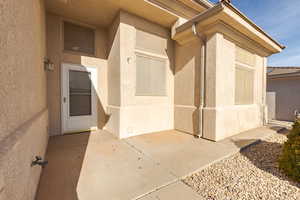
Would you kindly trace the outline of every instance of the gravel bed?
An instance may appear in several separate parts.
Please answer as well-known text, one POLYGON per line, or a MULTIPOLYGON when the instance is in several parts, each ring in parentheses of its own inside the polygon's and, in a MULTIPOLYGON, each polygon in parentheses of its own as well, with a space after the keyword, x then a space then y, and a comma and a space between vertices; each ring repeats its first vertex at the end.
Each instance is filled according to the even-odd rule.
POLYGON ((212 165, 209 167, 183 180, 183 182, 190 186, 201 195, 204 199, 211 200, 252 200, 256 199, 269 200, 300 200, 300 183, 293 182, 278 169, 277 159, 281 152, 282 145, 286 139, 286 136, 281 134, 273 134, 272 136, 258 144, 252 146, 229 158, 212 165))

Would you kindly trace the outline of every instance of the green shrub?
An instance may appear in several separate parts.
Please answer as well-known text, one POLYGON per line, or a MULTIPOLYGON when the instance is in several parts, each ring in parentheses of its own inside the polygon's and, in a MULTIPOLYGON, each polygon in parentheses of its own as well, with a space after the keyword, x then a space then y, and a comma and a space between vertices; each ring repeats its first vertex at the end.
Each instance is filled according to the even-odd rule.
POLYGON ((300 182, 300 120, 296 120, 291 131, 290 131, 288 135, 288 139, 284 144, 283 150, 282 154, 279 159, 279 167, 290 177, 299 182, 300 182))

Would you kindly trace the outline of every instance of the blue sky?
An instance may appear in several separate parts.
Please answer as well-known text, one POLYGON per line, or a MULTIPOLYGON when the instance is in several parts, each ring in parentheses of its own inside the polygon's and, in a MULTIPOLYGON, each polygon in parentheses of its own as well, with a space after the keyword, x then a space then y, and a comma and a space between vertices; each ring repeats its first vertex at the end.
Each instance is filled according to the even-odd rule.
MULTIPOLYGON (((232 0, 232 4, 249 17, 253 21, 275 39, 287 47, 282 53, 271 56, 268 61, 270 66, 300 66, 300 0, 232 0)), ((216 0, 210 0, 213 2, 219 2, 216 0)))

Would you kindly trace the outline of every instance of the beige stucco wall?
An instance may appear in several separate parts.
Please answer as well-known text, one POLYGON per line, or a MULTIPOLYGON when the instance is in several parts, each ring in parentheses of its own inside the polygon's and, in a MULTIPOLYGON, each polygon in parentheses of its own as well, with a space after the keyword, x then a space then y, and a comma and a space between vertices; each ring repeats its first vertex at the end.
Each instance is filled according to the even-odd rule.
MULTIPOLYGON (((120 79, 116 78, 114 82, 110 80, 108 88, 116 87, 120 92, 115 94, 114 97, 120 96, 120 106, 113 102, 109 102, 108 110, 110 111, 110 119, 108 123, 108 130, 115 133, 120 138, 146 133, 164 130, 173 129, 174 82, 173 69, 173 42, 170 38, 170 31, 160 26, 125 12, 121 11, 118 17, 115 21, 120 22, 119 26, 116 32, 114 41, 109 57, 116 55, 120 56, 119 72, 116 67, 113 71, 117 76, 119 73, 120 79), (169 66, 167 70, 167 96, 135 96, 135 89, 136 71, 135 52, 136 49, 164 57, 169 62, 169 66), (119 124, 118 132, 112 128, 118 124, 119 124), (136 34, 140 31, 144 32, 148 34, 136 34), (119 52, 116 52, 118 45, 120 46, 119 52), (149 40, 150 37, 155 45, 151 44, 151 40, 149 40), (160 38, 157 40, 154 38, 160 38)), ((109 68, 117 66, 117 61, 115 61, 112 66, 109 64, 109 68)))
MULTIPOLYGON (((63 33, 62 26, 63 20, 70 20, 48 13, 47 16, 47 56, 55 65, 54 71, 48 73, 48 94, 50 126, 50 131, 51 135, 61 134, 61 118, 60 114, 61 104, 60 84, 61 70, 61 63, 71 63, 97 67, 98 71, 98 84, 97 88, 98 92, 98 128, 104 128, 121 138, 139 134, 164 130, 173 129, 174 111, 174 96, 173 61, 173 42, 170 38, 170 31, 160 26, 125 12, 121 11, 115 18, 114 22, 106 29, 96 28, 96 56, 91 56, 81 55, 77 53, 64 52, 62 38, 63 33), (139 97, 135 96, 135 49, 156 53, 166 58, 170 64, 167 70, 167 96, 161 97, 139 97), (136 46, 136 37, 139 30, 148 34, 151 40, 147 37, 139 38, 138 49, 136 46), (155 37, 160 38, 153 46, 152 42, 155 37)), ((139 37, 143 37, 142 33, 139 37)))
POLYGON ((201 44, 200 40, 195 40, 187 44, 183 45, 176 44, 175 53, 175 90, 174 101, 175 105, 174 120, 174 125, 175 129, 189 133, 194 134, 199 132, 199 122, 200 86, 200 78, 201 56, 201 44))
MULTIPOLYGON (((213 140, 220 140, 225 138, 250 129, 258 127, 263 125, 264 100, 263 96, 265 95, 264 88, 264 82, 265 78, 263 74, 266 66, 266 62, 264 57, 256 54, 255 58, 254 77, 254 100, 253 104, 243 105, 235 105, 235 58, 235 47, 236 43, 232 40, 220 33, 215 33, 208 38, 207 44, 206 89, 206 96, 204 112, 204 126, 203 137, 213 140)), ((239 44, 244 48, 248 48, 248 46, 242 46, 246 44, 239 44)))
POLYGON ((61 134, 61 67, 62 63, 68 63, 97 68, 98 76, 98 85, 93 86, 97 92, 98 122, 98 127, 103 128, 108 120, 108 116, 106 111, 107 99, 107 68, 108 46, 108 33, 106 29, 94 27, 74 21, 60 17, 47 12, 46 20, 47 28, 47 56, 54 64, 54 71, 47 73, 47 78, 48 86, 47 90, 48 94, 49 116, 50 135, 57 135, 61 134), (75 53, 63 51, 63 21, 66 20, 77 24, 90 27, 95 29, 95 45, 96 51, 94 56, 90 56, 75 52, 75 53))
POLYGON ((5 0, 0 2, 0 57, 1 61, 0 70, 0 83, 1 87, 0 94, 0 200, 33 200, 41 172, 41 167, 37 166, 31 167, 31 162, 37 155, 44 156, 45 151, 48 139, 48 112, 46 94, 46 72, 43 64, 45 53, 45 29, 44 4, 42 0, 30 0, 26 1, 10 0, 5 0))
POLYGON ((273 79, 269 78, 267 82, 267 91, 270 92, 274 92, 275 104, 275 109, 273 109, 274 113, 274 119, 279 120, 294 121, 295 116, 294 115, 294 111, 296 110, 300 111, 300 88, 299 86, 300 82, 300 78, 298 77, 290 77, 288 78, 275 78, 273 79))
POLYGON ((109 117, 108 121, 105 128, 109 131, 113 133, 118 134, 120 130, 120 109, 119 109, 121 101, 121 89, 120 84, 121 80, 120 69, 120 26, 119 28, 120 21, 120 17, 121 16, 117 15, 114 20, 112 24, 109 28, 108 35, 108 75, 107 73, 108 79, 108 105, 107 110, 109 117))
MULTIPOLYGON (((197 133, 199 128, 200 81, 201 47, 201 42, 194 37, 185 44, 174 47, 174 42, 170 38, 170 30, 121 10, 107 29, 96 28, 96 56, 81 55, 62 51, 62 24, 63 18, 49 14, 47 18, 48 36, 48 56, 55 64, 55 70, 48 75, 48 98, 50 110, 50 129, 52 134, 60 134, 61 127, 60 110, 60 67, 62 62, 96 66, 99 70, 99 82, 97 86, 100 108, 99 121, 99 128, 104 128, 113 133, 120 138, 175 128, 188 133, 197 133), (136 51, 145 52, 150 55, 165 58, 170 63, 167 72, 167 96, 139 96, 135 95, 136 83, 136 51)), ((246 130, 257 127, 262 125, 265 108, 265 79, 264 74, 266 62, 264 51, 245 37, 221 25, 221 30, 216 33, 207 30, 206 66, 205 93, 204 124, 203 137, 213 140, 219 140, 246 130), (251 59, 251 63, 255 62, 254 71, 253 104, 245 105, 235 105, 235 71, 237 56, 236 45, 255 53, 255 59, 251 59)))

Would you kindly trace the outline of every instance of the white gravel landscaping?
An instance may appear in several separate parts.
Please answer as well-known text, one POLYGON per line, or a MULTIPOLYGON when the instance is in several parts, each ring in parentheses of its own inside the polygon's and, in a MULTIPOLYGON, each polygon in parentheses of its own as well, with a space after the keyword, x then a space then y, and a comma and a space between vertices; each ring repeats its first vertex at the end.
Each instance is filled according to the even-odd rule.
POLYGON ((293 182, 282 173, 278 168, 277 160, 282 148, 282 145, 286 139, 286 136, 281 134, 273 134, 272 136, 258 144, 252 146, 229 158, 212 165, 209 167, 183 180, 183 182, 190 186, 201 195, 203 199, 212 200, 252 200, 256 199, 271 200, 300 200, 300 183, 293 182))

